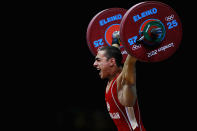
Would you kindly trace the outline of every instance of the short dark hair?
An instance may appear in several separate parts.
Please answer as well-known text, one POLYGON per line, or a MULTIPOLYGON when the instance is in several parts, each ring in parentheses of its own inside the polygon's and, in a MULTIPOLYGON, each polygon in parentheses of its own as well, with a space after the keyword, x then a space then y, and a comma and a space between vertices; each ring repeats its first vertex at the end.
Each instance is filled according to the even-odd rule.
POLYGON ((99 51, 105 51, 105 56, 107 59, 114 58, 115 58, 116 63, 118 67, 122 66, 123 65, 122 62, 123 57, 122 56, 120 49, 116 48, 118 47, 110 46, 104 46, 100 48, 99 51))

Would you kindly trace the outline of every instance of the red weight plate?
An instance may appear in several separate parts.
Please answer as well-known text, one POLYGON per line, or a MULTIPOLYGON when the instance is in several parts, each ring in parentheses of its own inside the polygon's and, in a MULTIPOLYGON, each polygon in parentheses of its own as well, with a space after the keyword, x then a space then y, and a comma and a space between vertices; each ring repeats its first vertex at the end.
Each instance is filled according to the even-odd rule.
MULTIPOLYGON (((127 10, 122 8, 111 8, 104 10, 95 15, 88 25, 86 36, 88 46, 91 51, 93 55, 96 55, 99 48, 103 46, 111 46, 112 40, 112 35, 114 31, 120 31, 120 23, 123 17, 127 10)), ((127 55, 127 51, 126 53, 121 43, 120 48, 120 49, 123 55, 123 63, 125 60, 127 55)))
POLYGON ((178 48, 181 42, 182 36, 182 27, 181 22, 177 14, 172 8, 165 4, 160 2, 152 1, 145 1, 147 2, 142 2, 130 8, 125 14, 121 22, 120 27, 120 38, 123 43, 124 46, 126 51, 131 55, 135 56, 137 58, 142 61, 149 62, 157 62, 162 61, 168 58, 173 55, 178 48), (160 44, 159 45, 159 46, 153 48, 145 46, 145 44, 141 43, 140 44, 136 44, 136 42, 140 37, 139 33, 141 28, 143 28, 142 25, 144 26, 144 22, 146 22, 150 20, 160 20, 163 25, 164 25, 166 33, 164 38, 160 44))

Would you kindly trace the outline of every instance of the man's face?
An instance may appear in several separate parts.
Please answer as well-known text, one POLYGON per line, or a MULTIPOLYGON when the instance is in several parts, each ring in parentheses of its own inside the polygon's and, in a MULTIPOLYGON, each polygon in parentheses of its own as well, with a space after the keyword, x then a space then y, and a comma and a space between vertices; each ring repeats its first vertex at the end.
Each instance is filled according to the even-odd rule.
POLYGON ((103 79, 108 78, 110 74, 110 67, 111 63, 110 65, 110 60, 107 60, 107 59, 104 54, 105 54, 105 51, 98 51, 96 58, 95 56, 95 61, 93 65, 96 69, 100 71, 99 74, 102 80, 103 79))

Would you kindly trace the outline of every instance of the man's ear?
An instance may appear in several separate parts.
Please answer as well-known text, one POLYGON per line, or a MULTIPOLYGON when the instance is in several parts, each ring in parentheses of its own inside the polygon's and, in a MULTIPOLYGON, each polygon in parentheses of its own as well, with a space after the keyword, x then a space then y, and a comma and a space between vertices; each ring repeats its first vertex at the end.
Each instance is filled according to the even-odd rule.
POLYGON ((109 60, 110 62, 110 66, 112 66, 116 65, 116 61, 115 58, 111 58, 109 60))

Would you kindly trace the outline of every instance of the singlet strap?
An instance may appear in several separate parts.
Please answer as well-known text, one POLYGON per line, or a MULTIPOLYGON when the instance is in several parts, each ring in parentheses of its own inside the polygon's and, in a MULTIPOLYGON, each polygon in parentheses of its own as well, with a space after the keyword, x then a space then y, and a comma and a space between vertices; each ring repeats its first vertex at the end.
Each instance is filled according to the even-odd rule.
POLYGON ((113 79, 111 84, 110 87, 111 88, 114 82, 118 77, 120 74, 117 74, 114 79, 113 79))

